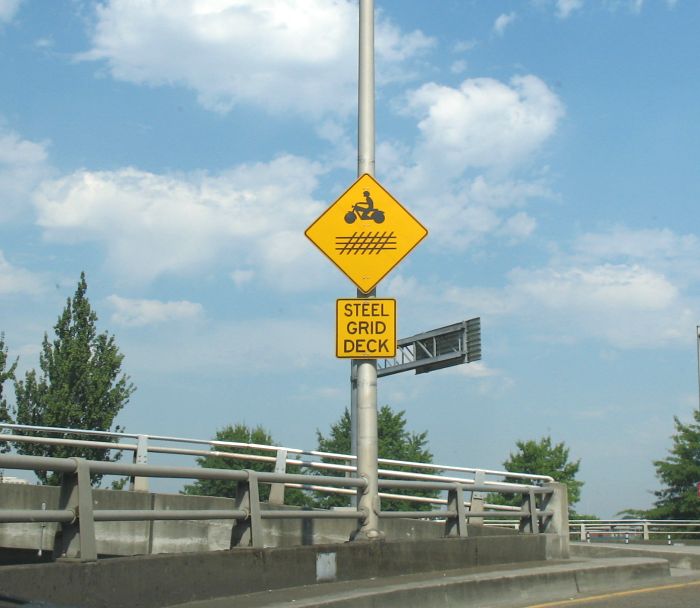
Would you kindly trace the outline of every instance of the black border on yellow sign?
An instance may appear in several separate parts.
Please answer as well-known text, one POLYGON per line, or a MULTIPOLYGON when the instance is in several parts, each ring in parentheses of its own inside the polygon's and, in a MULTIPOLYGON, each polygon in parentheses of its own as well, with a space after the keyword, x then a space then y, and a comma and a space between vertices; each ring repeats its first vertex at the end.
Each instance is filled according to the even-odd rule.
POLYGON ((338 298, 336 301, 336 357, 343 359, 384 359, 396 357, 397 344, 397 310, 396 299, 392 298, 338 298), (339 346, 339 339, 340 335, 339 328, 339 314, 341 302, 383 303, 390 303, 393 307, 393 331, 394 339, 392 343, 393 349, 392 353, 372 356, 373 355, 364 355, 360 357, 354 355, 344 354, 340 354, 341 350, 339 346))

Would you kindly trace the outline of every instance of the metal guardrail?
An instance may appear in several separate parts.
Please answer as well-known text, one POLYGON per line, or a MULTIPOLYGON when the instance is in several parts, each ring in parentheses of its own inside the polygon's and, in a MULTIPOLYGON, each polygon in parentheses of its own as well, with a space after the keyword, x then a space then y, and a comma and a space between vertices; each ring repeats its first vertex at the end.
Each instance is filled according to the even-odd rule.
MULTIPOLYGON (((307 487, 311 485, 364 489, 367 481, 361 478, 303 475, 284 473, 146 465, 85 460, 81 458, 54 458, 16 455, 0 455, 0 467, 12 469, 51 471, 63 474, 58 510, 24 509, 0 509, 0 523, 55 522, 61 525, 53 555, 89 561, 97 560, 95 523, 103 521, 130 521, 224 519, 236 521, 232 531, 231 546, 262 547, 262 520, 275 518, 286 519, 348 519, 361 520, 367 516, 362 508, 343 510, 281 509, 261 510, 258 484, 292 483, 307 487), (228 480, 237 482, 235 508, 228 510, 102 510, 94 508, 90 473, 156 477, 228 480)), ((467 519, 499 516, 488 510, 466 509, 463 493, 465 485, 473 491, 513 491, 510 485, 503 488, 482 485, 431 481, 379 479, 379 487, 444 490, 448 495, 446 508, 431 511, 399 512, 380 511, 379 517, 418 517, 422 519, 440 519, 445 521, 445 536, 467 536, 467 519)), ((555 491, 545 487, 522 488, 524 503, 523 508, 500 515, 521 518, 521 531, 534 534, 546 531, 554 513, 547 506, 555 491), (538 507, 537 496, 542 497, 538 507)))
MULTIPOLYGON (((58 510, 19 509, 0 509, 0 523, 53 522, 61 525, 54 554, 89 561, 97 559, 94 522, 109 521, 199 520, 224 519, 234 521, 231 546, 262 546, 262 521, 266 519, 348 519, 361 521, 369 515, 361 508, 333 510, 283 508, 285 487, 295 487, 303 490, 355 494, 366 486, 366 479, 355 477, 354 456, 276 446, 138 434, 123 434, 101 431, 1 424, 0 442, 28 442, 134 452, 133 463, 97 461, 80 458, 52 458, 0 453, 0 468, 55 472, 63 474, 58 510), (237 484, 235 508, 228 510, 94 510, 90 474, 130 476, 132 490, 147 490, 149 478, 230 480, 237 484), (206 457, 214 456, 242 460, 274 463, 274 472, 262 472, 243 469, 217 469, 188 466, 162 466, 147 463, 149 453, 206 457), (272 485, 267 510, 260 508, 259 487, 260 483, 272 485), (215 448, 252 449, 269 452, 269 456, 219 450, 215 448), (201 445, 216 449, 202 449, 156 445, 155 442, 201 445), (312 474, 287 473, 288 465, 310 470, 312 474), (103 441, 107 439, 136 439, 135 443, 103 441), (73 439, 65 436, 90 436, 97 439, 73 439), (39 436, 20 433, 44 433, 39 436)), ((381 498, 434 504, 442 507, 428 511, 379 511, 379 518, 413 518, 445 520, 445 536, 465 536, 467 522, 483 523, 483 518, 517 518, 519 531, 530 533, 550 531, 554 513, 549 507, 556 490, 542 485, 552 482, 550 477, 473 468, 380 459, 382 467, 412 467, 429 473, 381 468, 379 484, 381 498), (521 507, 486 503, 488 493, 520 494, 523 499, 521 507), (396 494, 396 490, 432 490, 443 494, 442 498, 396 494), (532 483, 516 483, 486 479, 487 475, 526 480, 532 483), (465 500, 465 492, 471 492, 470 500, 465 500)))
MULTIPOLYGON (((68 446, 132 452, 134 464, 148 464, 150 454, 161 454, 202 457, 218 457, 245 461, 274 463, 276 472, 285 472, 289 466, 348 475, 356 473, 355 456, 289 447, 226 441, 197 439, 148 434, 118 433, 103 431, 0 423, 0 441, 63 445, 68 446), (267 456, 215 450, 216 448, 239 449, 251 449, 271 453, 267 456), (190 447, 174 447, 170 445, 156 445, 155 443, 201 446, 209 446, 207 450, 190 447), (69 438, 65 435, 93 437, 109 440, 105 441, 69 438), (42 437, 17 433, 43 433, 42 437), (136 443, 122 443, 126 439, 135 439, 136 443), (62 437, 53 437, 45 435, 62 435, 62 437)), ((514 494, 527 487, 553 482, 553 478, 549 476, 467 467, 379 458, 379 475, 400 479, 428 481, 483 484, 487 486, 512 486, 514 494), (505 478, 520 480, 524 483, 504 482, 505 478), (412 471, 398 470, 385 467, 400 467, 413 469, 412 471)), ((402 500, 413 499, 417 502, 445 504, 445 500, 383 493, 380 497, 389 500, 402 500)), ((136 474, 131 477, 130 490, 148 490, 147 477, 136 474)), ((283 503, 284 488, 278 485, 272 488, 270 501, 276 504, 283 503)), ((513 511, 513 507, 495 504, 487 506, 496 510, 513 511)), ((330 491, 341 494, 356 494, 353 490, 334 489, 330 491)), ((320 485, 314 491, 329 491, 320 485)), ((297 483, 287 487, 298 487, 297 483)))
POLYGON ((649 541, 655 538, 665 540, 668 544, 672 544, 672 537, 690 537, 700 535, 700 520, 660 520, 638 519, 613 519, 609 520, 578 520, 569 522, 570 539, 584 542, 609 541, 620 541, 626 543, 636 540, 649 541))

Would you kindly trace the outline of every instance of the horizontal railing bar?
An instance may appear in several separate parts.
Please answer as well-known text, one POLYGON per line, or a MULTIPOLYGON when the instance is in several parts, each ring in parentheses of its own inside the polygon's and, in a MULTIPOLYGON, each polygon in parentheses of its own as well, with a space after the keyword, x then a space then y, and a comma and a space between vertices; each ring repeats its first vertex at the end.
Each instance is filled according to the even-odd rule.
POLYGON ((23 425, 8 423, 0 423, 0 428, 5 428, 18 430, 39 431, 50 433, 75 434, 102 436, 121 437, 138 438, 139 434, 134 434, 109 431, 88 430, 58 427, 52 427, 32 425, 23 425))
MULTIPOLYGON (((0 435, 0 438, 9 441, 20 441, 32 443, 44 443, 52 445, 65 445, 85 447, 136 451, 137 446, 129 444, 116 444, 104 442, 88 441, 77 439, 59 439, 47 437, 34 437, 19 435, 10 435, 4 436, 0 435)), ((272 456, 263 456, 255 454, 237 454, 230 452, 222 452, 214 450, 193 450, 155 446, 148 451, 156 453, 210 457, 229 458, 236 460, 247 460, 255 462, 265 462, 274 463, 276 459, 272 456)), ((391 477, 396 477, 429 481, 452 482, 467 485, 474 484, 473 480, 467 480, 456 477, 445 477, 420 473, 414 473, 406 471, 395 471, 388 469, 379 469, 379 474, 391 477)), ((354 472, 357 468, 344 465, 337 465, 325 463, 307 462, 296 460, 287 460, 288 464, 304 467, 354 472)), ((512 486, 516 488, 521 488, 524 486, 512 486)))
MULTIPOLYGON (((244 481, 249 479, 249 472, 244 469, 237 470, 211 469, 203 467, 178 467, 143 464, 132 464, 116 462, 107 462, 88 460, 87 463, 91 473, 147 477, 170 478, 201 479, 229 480, 244 481)), ((3 459, 0 455, 0 464, 3 459)))
MULTIPOLYGON (((524 510, 516 511, 514 512, 502 513, 486 510, 482 510, 480 511, 470 511, 466 513, 467 517, 496 518, 502 517, 507 518, 515 516, 524 517, 529 517, 531 512, 524 510)), ((537 513, 538 518, 544 518, 553 516, 554 512, 550 510, 538 510, 537 513)))
POLYGON ((0 454, 0 468, 5 468, 25 470, 38 470, 68 473, 76 472, 76 461, 69 459, 48 457, 32 456, 24 456, 9 454, 0 454))
POLYGON ((584 525, 588 527, 596 525, 605 526, 639 526, 643 525, 680 526, 700 526, 700 520, 630 520, 625 519, 623 520, 576 520, 570 522, 570 526, 579 526, 584 525))
MULTIPOLYGON (((212 469, 201 467, 176 467, 87 460, 86 463, 91 473, 151 477, 230 480, 244 481, 249 479, 249 471, 243 469, 237 470, 212 469)), ((346 486, 364 488, 367 482, 362 478, 355 478, 303 475, 279 473, 257 472, 256 476, 262 483, 291 483, 338 486, 346 486)), ((33 456, 0 455, 0 467, 33 470, 50 470, 64 472, 74 472, 76 468, 76 460, 33 456)))
MULTIPOLYGON (((120 521, 146 521, 169 520, 207 520, 212 519, 235 520, 245 520, 248 515, 246 511, 240 510, 218 510, 214 509, 210 510, 183 510, 93 510, 95 522, 120 521)), ((4 513, 0 510, 0 519, 4 513)))
POLYGON ((328 511, 314 510, 264 510, 260 512, 261 519, 354 519, 360 519, 364 516, 361 512, 348 510, 332 510, 328 511))
MULTIPOLYGON (((134 438, 141 436, 153 441, 164 441, 226 447, 234 447, 246 449, 255 449, 274 452, 284 450, 291 454, 309 455, 321 458, 345 460, 356 460, 354 455, 343 454, 313 450, 304 450, 289 447, 215 440, 207 440, 160 435, 153 435, 76 429, 59 427, 51 427, 0 423, 0 428, 5 428, 19 430, 40 431, 49 433, 80 434, 121 438, 125 437, 134 438)), ((379 464, 392 465, 443 471, 481 473, 488 475, 518 479, 527 479, 548 482, 554 481, 551 476, 483 469, 471 467, 459 467, 455 466, 380 458, 379 464)), ((119 444, 114 444, 111 449, 133 449, 131 445, 119 444)), ((152 446, 148 445, 147 449, 154 452, 163 450, 161 446, 152 446)), ((187 451, 179 452, 175 448, 171 448, 167 453, 180 453, 187 454, 187 451)))
MULTIPOLYGON (((637 536, 643 535, 644 531, 640 530, 633 531, 629 530, 588 530, 586 531, 599 536, 607 535, 610 536, 621 536, 631 534, 637 536)), ((684 531, 662 530, 648 530, 649 534, 685 535, 696 535, 700 534, 700 531, 684 531)), ((579 534, 579 531, 574 531, 573 534, 579 534)))
POLYGON ((380 518, 416 518, 433 519, 453 517, 457 517, 457 511, 449 510, 440 510, 436 511, 382 511, 378 514, 380 518))
POLYGON ((291 483, 338 486, 348 486, 358 488, 365 488, 368 482, 363 478, 338 477, 330 476, 318 476, 295 474, 268 472, 255 472, 259 481, 269 483, 291 483))
POLYGON ((413 489, 424 489, 449 491, 455 489, 457 484, 453 483, 446 483, 404 480, 379 479, 378 484, 379 488, 390 488, 413 489))
POLYGON ((249 454, 243 454, 213 450, 205 450, 191 449, 175 448, 160 446, 148 446, 148 453, 156 453, 199 456, 206 457, 228 458, 238 460, 248 460, 256 462, 265 462, 276 463, 276 456, 269 456, 249 454))
POLYGON ((53 445, 61 445, 81 447, 87 447, 93 449, 125 450, 136 451, 138 446, 132 444, 121 444, 109 442, 103 442, 73 439, 65 439, 46 437, 41 437, 22 435, 0 434, 0 441, 6 441, 53 445))
MULTIPOLYGON (((210 469, 199 467, 176 467, 141 464, 137 465, 117 462, 87 461, 91 473, 152 477, 230 480, 248 480, 249 473, 245 470, 210 469)), ((258 472, 256 475, 259 481, 265 483, 296 483, 304 485, 320 485, 363 488, 367 482, 361 478, 300 475, 281 473, 258 472)), ((63 472, 75 472, 75 462, 70 460, 40 457, 7 455, 0 455, 0 464, 8 468, 51 470, 63 472)), ((450 490, 455 487, 456 483, 379 479, 379 487, 418 489, 450 490)), ((473 491, 481 491, 496 490, 497 486, 472 485, 473 491)), ((534 493, 547 493, 552 492, 544 488, 529 489, 534 493)))
POLYGON ((0 522, 5 523, 72 523, 77 518, 73 510, 34 510, 20 509, 4 510, 0 510, 0 522))
MULTIPOLYGON (((380 489, 389 487, 411 489, 423 489, 452 490, 458 485, 464 487, 465 484, 461 484, 458 482, 445 483, 447 482, 426 482, 406 480, 383 479, 378 480, 380 489)), ((526 494, 530 492, 541 495, 553 493, 551 489, 534 486, 520 486, 520 492, 514 492, 512 488, 508 487, 507 493, 517 493, 526 494)), ((477 492, 498 492, 501 487, 497 485, 475 484, 469 484, 468 489, 477 492)))

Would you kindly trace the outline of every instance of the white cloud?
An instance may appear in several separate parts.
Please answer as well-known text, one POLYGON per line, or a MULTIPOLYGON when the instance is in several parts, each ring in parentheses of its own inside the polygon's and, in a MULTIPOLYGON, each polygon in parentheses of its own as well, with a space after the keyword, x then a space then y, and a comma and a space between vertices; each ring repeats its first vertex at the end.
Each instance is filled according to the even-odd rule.
POLYGON ((129 360, 131 369, 140 369, 153 373, 242 374, 318 367, 320 361, 328 360, 328 354, 332 351, 333 335, 331 324, 301 318, 259 319, 252 318, 244 321, 228 323, 204 321, 195 325, 182 323, 169 326, 167 331, 159 333, 158 340, 140 341, 139 347, 130 351, 129 360), (183 345, 187 345, 187 357, 182 356, 183 345))
POLYGON ((610 231, 586 234, 574 240, 568 248, 558 248, 545 266, 520 266, 510 271, 500 287, 462 287, 451 285, 427 285, 423 282, 419 290, 414 279, 399 276, 387 284, 398 296, 414 298, 414 308, 421 307, 428 317, 439 308, 448 319, 451 315, 471 315, 489 319, 493 323, 527 327, 532 339, 573 346, 584 340, 597 340, 614 349, 651 348, 669 344, 687 344, 698 319, 697 285, 700 279, 697 263, 700 252, 700 243, 694 235, 680 235, 668 230, 636 230, 618 227, 610 231))
POLYGON ((527 161, 555 131, 559 121, 564 116, 564 106, 553 91, 540 79, 533 75, 513 77, 508 85, 490 78, 467 79, 457 88, 429 83, 408 94, 407 108, 419 118, 418 126, 423 139, 423 154, 433 156, 458 173, 469 167, 492 167, 509 168, 527 161))
POLYGON ((582 340, 597 339, 615 348, 646 348, 687 341, 688 328, 696 324, 693 307, 689 299, 668 277, 641 266, 615 265, 606 264, 590 267, 550 267, 512 270, 508 275, 506 284, 500 288, 461 288, 435 289, 442 304, 461 310, 466 306, 495 323, 516 323, 520 326, 527 326, 530 336, 550 343, 574 345, 582 340))
POLYGON ((587 233, 577 238, 574 244, 574 250, 577 254, 597 258, 617 259, 622 258, 649 260, 664 260, 687 256, 697 256, 700 252, 700 240, 694 234, 678 235, 668 229, 648 229, 634 230, 622 226, 598 233, 587 233))
POLYGON ((602 259, 613 263, 642 264, 646 267, 672 278, 674 284, 684 288, 700 280, 700 266, 696 263, 700 255, 700 240, 695 234, 677 234, 668 229, 630 229, 623 226, 619 226, 597 233, 586 233, 577 238, 572 249, 575 259, 584 263, 596 263, 602 259))
POLYGON ((466 365, 461 365, 455 368, 455 372, 461 375, 471 378, 485 378, 499 376, 503 375, 501 371, 490 367, 482 361, 476 361, 466 365))
POLYGON ((462 40, 464 41, 459 41, 455 44, 453 48, 453 52, 457 53, 461 53, 470 51, 476 47, 478 43, 474 40, 462 40))
POLYGON ((450 71, 455 74, 460 74, 466 71, 468 67, 468 63, 464 60, 458 60, 453 62, 450 67, 450 71))
POLYGON ((250 282, 254 278, 255 274, 254 270, 246 269, 236 269, 230 273, 230 276, 235 285, 240 287, 250 282))
POLYGON ((176 301, 164 302, 156 300, 138 299, 128 299, 115 295, 111 295, 106 299, 115 310, 110 319, 115 323, 126 326, 141 326, 150 325, 173 321, 190 320, 200 317, 203 312, 203 308, 200 304, 187 301, 176 301))
POLYGON ((664 276, 638 265, 616 265, 606 264, 589 268, 572 268, 560 270, 551 268, 532 271, 521 269, 514 269, 510 274, 512 289, 527 300, 540 305, 545 309, 573 312, 578 311, 597 311, 602 314, 617 311, 660 311, 666 309, 676 301, 678 292, 674 285, 664 276))
POLYGON ((568 18, 573 12, 581 9, 584 4, 584 0, 557 0, 556 5, 556 13, 559 18, 564 19, 568 18))
POLYGON ((0 23, 8 23, 12 21, 16 14, 19 9, 22 0, 0 0, 0 23))
POLYGON ((497 17, 494 23, 493 28, 495 33, 501 36, 503 35, 507 27, 508 27, 514 22, 517 17, 516 12, 512 12, 507 14, 502 14, 497 17))
POLYGON ((43 286, 38 276, 31 272, 13 265, 6 259, 2 251, 0 251, 0 296, 18 294, 35 295, 43 292, 43 286))
POLYGON ((393 191, 413 209, 441 245, 463 250, 486 238, 500 236, 512 241, 528 237, 535 232, 536 221, 524 211, 514 214, 509 209, 524 207, 529 201, 555 198, 547 182, 547 168, 529 169, 537 162, 537 153, 554 133, 564 113, 564 105, 540 78, 529 75, 512 78, 508 84, 489 78, 466 79, 458 88, 430 83, 408 93, 397 111, 417 117, 420 136, 414 148, 385 142, 378 149, 379 166, 391 168, 386 172, 393 191), (524 177, 528 170, 537 172, 530 177, 512 178, 513 173, 524 177))
POLYGON ((505 236, 510 237, 515 240, 522 240, 532 235, 537 227, 537 221, 525 212, 519 212, 508 218, 501 227, 500 232, 505 236))
POLYGON ((50 170, 47 161, 47 146, 45 142, 38 143, 23 139, 15 132, 3 129, 0 124, 0 222, 9 220, 21 213, 23 209, 30 209, 28 204, 31 191, 38 185, 39 181, 47 176, 50 170))
MULTIPOLYGON (((111 0, 97 6, 91 50, 81 56, 85 59, 106 61, 113 78, 141 84, 184 86, 195 91, 201 104, 211 110, 226 112, 239 103, 257 104, 273 112, 295 111, 304 116, 316 117, 328 113, 347 114, 356 104, 357 4, 348 0, 183 0, 176 2, 160 0, 111 0)), ((403 33, 379 13, 376 25, 377 81, 405 77, 404 65, 433 45, 433 41, 418 31, 403 33)))
MULTIPOLYGON (((47 239, 64 243, 95 242, 106 249, 108 267, 124 281, 146 282, 165 274, 187 274, 217 265, 228 265, 230 271, 242 265, 257 269, 269 279, 285 285, 288 270, 300 264, 302 258, 314 254, 303 236, 304 228, 317 216, 325 205, 311 198, 321 169, 319 165, 294 156, 284 156, 267 163, 244 165, 220 174, 160 175, 130 168, 100 172, 80 171, 59 179, 46 181, 35 195, 39 223, 47 239)), ((312 262, 306 269, 301 281, 314 279, 312 262)))

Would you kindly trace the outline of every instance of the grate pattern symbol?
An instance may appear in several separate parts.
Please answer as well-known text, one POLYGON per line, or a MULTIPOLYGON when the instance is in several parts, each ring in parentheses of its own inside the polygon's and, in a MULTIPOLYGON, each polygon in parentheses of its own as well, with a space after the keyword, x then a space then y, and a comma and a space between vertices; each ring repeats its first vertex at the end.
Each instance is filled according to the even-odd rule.
POLYGON ((336 251, 341 255, 353 255, 378 254, 383 251, 392 250, 396 250, 396 236, 394 232, 373 232, 355 232, 349 236, 336 236, 336 251))

